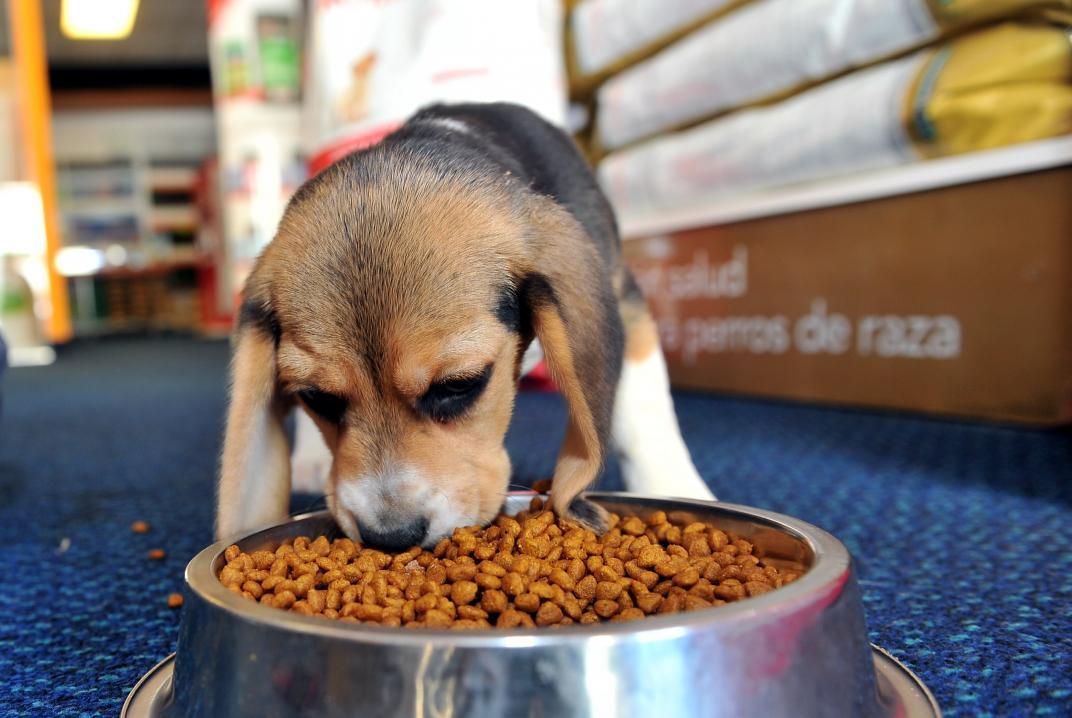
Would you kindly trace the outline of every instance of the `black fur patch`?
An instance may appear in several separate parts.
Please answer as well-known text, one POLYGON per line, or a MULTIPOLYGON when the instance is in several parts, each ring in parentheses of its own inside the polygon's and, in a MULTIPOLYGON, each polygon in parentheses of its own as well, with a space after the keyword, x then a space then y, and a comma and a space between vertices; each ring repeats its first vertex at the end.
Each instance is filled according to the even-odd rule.
POLYGON ((585 526, 598 534, 606 532, 608 528, 608 521, 607 512, 601 507, 582 497, 577 497, 570 504, 568 511, 569 517, 585 526))
POLYGON ((559 302, 551 282, 545 275, 535 272, 526 276, 522 281, 519 290, 521 305, 521 322, 520 333, 523 339, 528 340, 535 336, 532 318, 532 314, 536 309, 550 304, 557 306, 559 302))
POLYGON ((517 334, 521 334, 521 311, 518 288, 512 285, 506 285, 500 289, 497 303, 493 310, 494 316, 510 331, 517 334))
POLYGON ((252 299, 246 299, 241 305, 238 316, 238 327, 243 328, 252 328, 262 331, 273 339, 277 347, 281 336, 281 329, 274 312, 262 303, 252 299))
POLYGON ((558 301, 551 282, 545 275, 538 273, 531 273, 520 280, 516 286, 504 286, 500 291, 499 299, 493 311, 496 317, 506 328, 520 336, 526 343, 533 338, 532 311, 538 307, 548 304, 558 305, 558 301))
POLYGON ((490 380, 492 373, 492 365, 488 364, 477 376, 448 380, 432 384, 424 395, 417 400, 416 407, 421 414, 441 423, 447 422, 463 416, 479 399, 490 380))
POLYGON ((440 143, 435 151, 456 154, 461 147, 470 147, 499 168, 499 175, 508 172, 534 193, 550 197, 574 216, 609 265, 621 262, 617 225, 611 206, 601 191, 589 166, 570 136, 550 124, 528 109, 506 103, 431 105, 417 113, 410 122, 392 136, 400 140, 419 137, 434 138, 440 143), (426 120, 451 119, 463 122, 470 132, 460 133, 447 129, 440 123, 426 120))
POLYGON ((306 389, 297 391, 297 395, 308 408, 326 421, 336 425, 341 424, 348 406, 346 399, 329 393, 314 389, 306 389))
POLYGON ((521 283, 520 293, 528 307, 542 306, 546 304, 558 305, 558 300, 550 280, 543 274, 534 272, 526 276, 521 283))
POLYGON ((632 272, 627 269, 624 272, 624 278, 622 290, 622 298, 634 301, 643 301, 644 297, 643 293, 636 280, 632 272))

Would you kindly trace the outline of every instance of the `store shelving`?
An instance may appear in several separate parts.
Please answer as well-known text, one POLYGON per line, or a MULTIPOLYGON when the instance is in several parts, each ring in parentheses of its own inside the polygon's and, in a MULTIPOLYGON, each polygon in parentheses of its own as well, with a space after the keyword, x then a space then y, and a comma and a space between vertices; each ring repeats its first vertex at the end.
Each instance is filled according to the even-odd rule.
POLYGON ((144 110, 102 113, 82 112, 62 113, 56 125, 59 204, 64 240, 59 263, 70 284, 73 322, 76 334, 89 335, 147 329, 198 329, 201 312, 199 282, 219 257, 202 245, 197 193, 201 165, 215 150, 211 112, 187 109, 179 112, 144 110))

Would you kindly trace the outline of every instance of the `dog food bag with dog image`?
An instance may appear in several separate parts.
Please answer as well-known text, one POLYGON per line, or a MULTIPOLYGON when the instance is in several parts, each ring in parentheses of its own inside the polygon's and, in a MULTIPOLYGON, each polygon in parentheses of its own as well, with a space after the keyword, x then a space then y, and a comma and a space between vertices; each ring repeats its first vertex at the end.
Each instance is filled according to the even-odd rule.
POLYGON ((777 99, 856 67, 868 65, 934 42, 950 31, 1030 11, 1072 9, 1071 0, 779 0, 757 0, 704 27, 651 58, 610 79, 598 90, 597 144, 608 151, 660 132, 688 124, 742 106, 777 99))
POLYGON ((392 0, 336 0, 313 4, 305 96, 305 142, 313 174, 345 154, 377 142, 421 107, 437 102, 511 102, 528 107, 559 127, 566 121, 565 72, 562 45, 562 8, 559 0, 392 0))

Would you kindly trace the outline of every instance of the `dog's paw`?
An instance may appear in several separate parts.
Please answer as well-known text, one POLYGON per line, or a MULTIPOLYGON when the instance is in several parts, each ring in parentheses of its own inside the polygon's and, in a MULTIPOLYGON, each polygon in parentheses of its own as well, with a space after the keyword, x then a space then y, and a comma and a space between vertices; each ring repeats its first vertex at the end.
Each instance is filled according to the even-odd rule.
POLYGON ((570 504, 566 513, 567 518, 594 532, 598 535, 605 533, 609 527, 609 516, 607 511, 600 506, 582 497, 577 497, 570 504))

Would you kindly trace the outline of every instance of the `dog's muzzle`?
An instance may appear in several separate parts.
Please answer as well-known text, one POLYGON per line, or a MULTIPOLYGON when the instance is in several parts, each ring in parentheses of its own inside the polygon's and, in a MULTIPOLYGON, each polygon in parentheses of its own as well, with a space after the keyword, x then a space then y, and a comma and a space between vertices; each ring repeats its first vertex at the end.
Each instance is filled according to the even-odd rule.
POLYGON ((379 549, 393 552, 402 551, 411 547, 421 545, 426 537, 429 524, 428 518, 420 517, 413 520, 396 525, 384 530, 380 530, 358 524, 362 542, 379 549))

